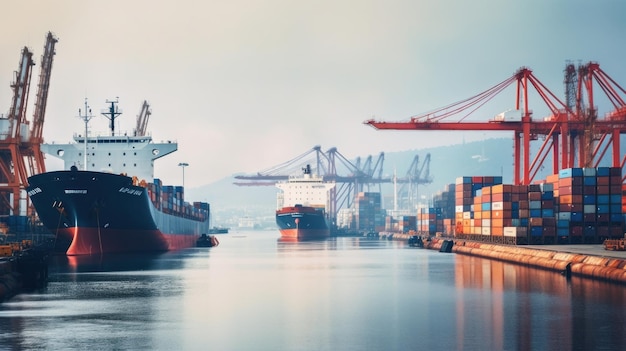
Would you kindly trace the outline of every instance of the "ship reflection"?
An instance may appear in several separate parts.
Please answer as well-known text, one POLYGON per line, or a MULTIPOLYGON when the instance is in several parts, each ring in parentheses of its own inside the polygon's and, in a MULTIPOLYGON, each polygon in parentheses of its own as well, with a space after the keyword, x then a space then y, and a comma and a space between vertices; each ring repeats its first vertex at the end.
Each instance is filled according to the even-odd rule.
MULTIPOLYGON (((174 261, 160 259, 166 254, 162 253, 151 253, 149 254, 121 254, 99 255, 83 255, 71 256, 59 255, 51 258, 51 266, 55 268, 61 273, 96 272, 109 272, 132 271, 143 270, 168 269, 162 265, 170 264, 174 261)), ((171 268, 177 268, 174 264, 171 268)))

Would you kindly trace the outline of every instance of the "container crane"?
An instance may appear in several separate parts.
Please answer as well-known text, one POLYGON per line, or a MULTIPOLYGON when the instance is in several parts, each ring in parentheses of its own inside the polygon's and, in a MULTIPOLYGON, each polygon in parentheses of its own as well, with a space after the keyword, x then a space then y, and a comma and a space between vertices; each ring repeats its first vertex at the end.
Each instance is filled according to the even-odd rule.
POLYGON ((42 141, 42 131, 48 94, 55 42, 59 41, 49 32, 47 37, 41 64, 41 70, 31 130, 27 117, 27 110, 32 70, 34 63, 30 50, 25 46, 22 51, 18 71, 15 72, 15 80, 11 85, 13 92, 12 102, 8 115, 0 120, 0 216, 20 216, 29 208, 28 199, 24 191, 27 185, 27 180, 30 175, 45 171, 44 156, 40 149, 40 145, 42 141))
POLYGON ((15 80, 11 85, 13 92, 13 96, 12 103, 7 118, 2 120, 2 126, 0 144, 0 185, 0 214, 5 215, 19 215, 21 191, 26 183, 27 174, 23 156, 22 156, 20 147, 21 141, 20 133, 26 119, 26 110, 33 63, 32 54, 27 47, 23 47, 18 71, 15 72, 15 80))
POLYGON ((43 142, 43 137, 42 135, 50 83, 53 60, 55 53, 55 46, 58 41, 51 32, 48 32, 44 49, 44 53, 41 58, 40 73, 38 87, 35 104, 32 124, 30 134, 30 141, 27 143, 25 152, 28 156, 30 175, 46 172, 43 152, 41 150, 40 146, 43 142))
MULTIPOLYGON (((362 166, 359 157, 354 165, 334 147, 323 153, 320 146, 316 146, 308 151, 284 163, 259 172, 254 175, 239 175, 234 178, 243 181, 233 183, 240 186, 275 186, 276 182, 288 179, 290 174, 296 174, 305 164, 310 164, 315 174, 323 175, 326 181, 334 181, 336 185, 331 212, 334 217, 339 209, 352 207, 357 192, 363 191, 366 186, 374 184, 393 183, 393 178, 383 176, 384 153, 381 152, 375 163, 370 155, 362 166)), ((397 180, 401 183, 411 182, 415 185, 431 183, 432 179, 426 170, 426 177, 420 176, 423 169, 428 169, 430 160, 429 155, 417 175, 409 176, 397 180)))
POLYGON ((619 93, 625 94, 624 90, 601 70, 597 64, 591 63, 580 68, 578 76, 576 109, 562 102, 535 77, 530 69, 523 67, 508 79, 472 97, 436 110, 433 112, 411 118, 408 122, 387 122, 370 120, 363 122, 377 129, 394 130, 425 130, 512 131, 514 138, 514 184, 530 184, 544 163, 548 155, 552 154, 552 172, 557 174, 560 169, 574 167, 576 157, 574 150, 578 150, 579 167, 593 163, 598 164, 604 153, 598 148, 604 143, 595 143, 596 139, 613 145, 613 167, 623 167, 626 159, 619 161, 619 136, 626 132, 626 106, 619 93), (516 82, 515 117, 500 114, 488 121, 466 121, 466 118, 506 88, 516 82), (592 79, 595 79, 616 108, 603 120, 598 120, 593 99, 593 88, 592 79), (533 119, 530 108, 529 89, 531 85, 552 114, 542 119, 533 119), (541 135, 543 140, 531 163, 530 141, 538 140, 541 135), (583 103, 586 96, 588 108, 583 108, 583 103), (460 116, 455 122, 451 119, 460 116), (584 150, 593 150, 590 154, 584 150))

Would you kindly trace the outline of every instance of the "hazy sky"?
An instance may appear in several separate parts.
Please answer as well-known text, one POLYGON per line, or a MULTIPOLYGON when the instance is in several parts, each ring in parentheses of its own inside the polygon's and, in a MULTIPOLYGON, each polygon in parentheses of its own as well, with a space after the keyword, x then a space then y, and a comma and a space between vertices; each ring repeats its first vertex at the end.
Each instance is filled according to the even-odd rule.
MULTIPOLYGON (((406 131, 377 131, 362 123, 369 118, 391 121, 402 120, 471 96, 512 76, 522 65, 531 68, 536 76, 559 96, 563 96, 563 71, 566 61, 598 61, 603 70, 626 87, 626 47, 626 2, 621 0, 522 0, 353 1, 236 0, 224 1, 94 0, 23 0, 2 2, 0 26, 0 113, 8 113, 12 94, 10 87, 23 45, 30 48, 39 64, 47 31, 52 31, 58 37, 44 131, 45 142, 69 142, 74 134, 84 127, 77 115, 87 97, 94 113, 105 108, 105 100, 118 97, 123 114, 118 129, 131 131, 144 98, 153 107, 149 128, 155 140, 177 140, 180 150, 156 162, 156 176, 169 185, 183 182, 179 162, 187 162, 185 181, 187 188, 206 184, 238 172, 254 172, 278 165, 320 144, 324 150, 335 146, 346 158, 422 148, 498 136, 479 132, 459 134, 406 131)), ((500 104, 485 112, 485 120, 502 111, 515 107, 515 96, 512 90, 500 104)), ((94 131, 106 131, 106 118, 98 116, 89 124, 94 131)), ((34 102, 39 67, 35 66, 30 95, 34 102)))

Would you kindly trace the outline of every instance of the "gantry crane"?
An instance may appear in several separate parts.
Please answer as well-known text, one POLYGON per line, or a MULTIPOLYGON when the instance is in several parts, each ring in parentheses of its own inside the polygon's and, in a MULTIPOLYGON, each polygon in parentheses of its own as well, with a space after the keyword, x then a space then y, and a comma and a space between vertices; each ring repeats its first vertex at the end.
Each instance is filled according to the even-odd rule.
MULTIPOLYGON (((233 183, 240 186, 273 186, 279 181, 287 180, 289 176, 298 173, 304 165, 310 164, 315 174, 322 175, 326 181, 334 181, 336 184, 329 211, 334 217, 339 209, 352 207, 356 193, 363 191, 371 185, 379 185, 394 182, 393 177, 383 177, 384 153, 381 152, 375 163, 370 155, 362 165, 359 157, 354 164, 333 147, 322 153, 321 146, 315 146, 310 150, 284 163, 259 172, 254 175, 245 175, 235 176, 236 179, 245 181, 233 183)), ((424 174, 423 169, 429 169, 430 155, 420 169, 415 162, 411 166, 414 171, 410 170, 406 177, 395 179, 399 183, 411 183, 414 187, 418 184, 425 184, 433 182, 427 170, 424 174)))
POLYGON ((44 154, 41 150, 40 146, 43 142, 43 137, 42 135, 50 83, 53 59, 55 54, 55 46, 58 41, 51 32, 48 32, 44 49, 44 53, 41 59, 39 80, 30 135, 30 140, 24 145, 29 165, 29 175, 45 172, 44 154))
POLYGON ((26 116, 32 71, 34 64, 31 51, 26 47, 23 48, 18 70, 15 75, 15 80, 11 85, 13 92, 13 97, 10 109, 6 118, 0 119, 0 215, 23 215, 22 211, 28 208, 28 198, 24 193, 28 177, 37 173, 45 171, 44 156, 40 149, 42 141, 42 131, 50 81, 50 76, 54 54, 54 46, 58 40, 49 31, 42 57, 40 74, 33 118, 31 129, 29 130, 29 122, 26 116), (20 206, 22 200, 26 200, 26 206, 20 206))
MULTIPOLYGON (((512 131, 514 136, 514 184, 530 184, 543 165, 548 155, 552 153, 552 172, 557 173, 561 168, 580 167, 598 165, 609 146, 613 146, 612 167, 623 167, 625 161, 619 159, 620 135, 626 132, 626 105, 619 94, 626 94, 626 91, 600 69, 598 64, 592 62, 579 67, 575 109, 562 102, 535 77, 530 69, 523 67, 511 77, 496 85, 470 98, 457 102, 423 115, 413 117, 407 122, 385 122, 369 120, 364 123, 378 129, 401 130, 455 130, 512 131), (520 115, 511 118, 502 113, 489 121, 470 121, 465 119, 514 82, 516 84, 515 109, 520 115), (592 83, 594 78, 616 108, 602 120, 597 119, 597 108, 594 104, 592 83), (529 99, 529 89, 532 86, 551 112, 550 116, 540 119, 533 119, 529 99), (530 156, 531 152, 530 142, 538 140, 541 135, 543 141, 531 162, 530 156), (459 117, 457 120, 452 121, 453 117, 459 117)), ((566 69, 566 87, 568 79, 567 75, 572 72, 566 69)))

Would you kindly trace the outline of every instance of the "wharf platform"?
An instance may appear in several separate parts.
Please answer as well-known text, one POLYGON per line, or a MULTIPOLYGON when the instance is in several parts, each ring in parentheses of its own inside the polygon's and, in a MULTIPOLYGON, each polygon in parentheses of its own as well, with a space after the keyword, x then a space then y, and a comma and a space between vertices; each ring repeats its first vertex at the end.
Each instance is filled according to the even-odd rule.
MULTIPOLYGON (((626 251, 605 250, 603 244, 572 244, 550 245, 512 245, 474 241, 449 237, 421 237, 424 243, 423 248, 441 251, 444 241, 448 243, 443 251, 492 259, 559 272, 567 277, 576 276, 603 280, 626 285, 626 251), (448 247, 451 241, 452 247, 448 247)), ((379 239, 394 240, 410 240, 413 234, 381 233, 379 239)))
POLYGON ((424 241, 424 248, 440 250, 444 242, 453 242, 451 253, 470 255, 509 262, 559 272, 567 277, 576 276, 603 280, 626 285, 626 252, 605 250, 603 245, 587 245, 583 244, 571 245, 509 245, 450 239, 436 238, 424 241))

